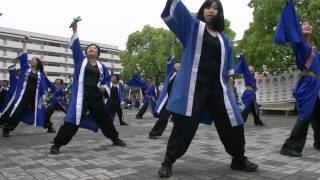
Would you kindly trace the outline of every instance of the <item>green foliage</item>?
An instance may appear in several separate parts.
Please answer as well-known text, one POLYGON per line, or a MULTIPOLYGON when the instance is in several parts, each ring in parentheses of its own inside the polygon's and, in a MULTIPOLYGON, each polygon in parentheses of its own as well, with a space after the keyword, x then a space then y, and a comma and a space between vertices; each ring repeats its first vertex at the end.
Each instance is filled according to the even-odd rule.
MULTIPOLYGON (((174 34, 168 30, 161 28, 156 28, 146 25, 141 31, 137 31, 128 36, 128 40, 126 44, 127 48, 126 50, 120 53, 121 60, 124 70, 122 73, 123 79, 126 81, 131 78, 133 74, 138 74, 142 77, 150 76, 155 77, 159 76, 161 81, 163 81, 166 69, 166 61, 170 53, 170 45, 174 42, 175 38, 174 34)), ((231 41, 235 39, 235 32, 230 29, 230 21, 226 19, 226 25, 225 32, 231 41)), ((175 53, 177 61, 180 61, 183 53, 182 47, 180 43, 177 43, 175 49, 175 53)))
MULTIPOLYGON (((249 28, 245 33, 240 45, 236 49, 237 53, 243 53, 245 56, 249 64, 254 65, 258 71, 266 70, 274 74, 279 74, 288 71, 296 70, 294 57, 290 46, 277 46, 273 44, 274 35, 281 11, 287 0, 251 0, 248 6, 254 9, 253 16, 254 14, 254 19, 249 28)), ((320 0, 296 0, 298 12, 302 19, 309 19, 314 25, 314 39, 315 43, 319 48, 320 38, 320 19, 319 21, 320 13, 320 0)))

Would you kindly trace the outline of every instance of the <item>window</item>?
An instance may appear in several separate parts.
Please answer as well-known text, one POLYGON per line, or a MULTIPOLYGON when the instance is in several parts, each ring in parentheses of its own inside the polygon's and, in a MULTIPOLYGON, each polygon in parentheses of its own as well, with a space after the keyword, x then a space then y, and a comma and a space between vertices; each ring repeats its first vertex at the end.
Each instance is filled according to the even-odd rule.
POLYGON ((7 56, 7 52, 6 49, 3 49, 3 56, 7 56))

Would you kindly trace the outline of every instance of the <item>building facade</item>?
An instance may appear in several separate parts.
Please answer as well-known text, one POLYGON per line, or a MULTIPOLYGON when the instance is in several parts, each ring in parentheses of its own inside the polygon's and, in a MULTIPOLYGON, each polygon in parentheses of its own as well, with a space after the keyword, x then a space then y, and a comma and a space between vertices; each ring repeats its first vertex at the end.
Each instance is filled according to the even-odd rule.
MULTIPOLYGON (((38 57, 43 61, 44 65, 44 69, 49 79, 52 81, 57 78, 63 79, 67 83, 71 82, 69 77, 73 74, 74 68, 71 49, 69 47, 69 43, 70 39, 62 37, 54 36, 43 34, 24 31, 14 29, 4 28, 0 27, 0 80, 5 80, 9 79, 8 68, 10 66, 15 62, 17 57, 17 53, 22 50, 22 41, 26 35, 30 38, 27 42, 27 47, 29 55, 29 60, 33 57, 38 57)), ((94 43, 101 47, 101 54, 99 60, 109 68, 109 70, 113 71, 119 74, 123 67, 121 65, 119 54, 120 51, 117 46, 110 45, 98 43, 94 43)), ((81 41, 83 49, 88 45, 95 42, 81 41)), ((17 62, 17 67, 19 67, 19 62, 17 62)))

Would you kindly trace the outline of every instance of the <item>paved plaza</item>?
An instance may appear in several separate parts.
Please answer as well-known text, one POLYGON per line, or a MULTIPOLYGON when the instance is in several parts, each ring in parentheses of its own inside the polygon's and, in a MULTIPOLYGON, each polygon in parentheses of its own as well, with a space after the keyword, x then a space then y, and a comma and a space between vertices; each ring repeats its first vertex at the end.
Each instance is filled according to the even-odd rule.
MULTIPOLYGON (((170 122, 165 134, 158 140, 148 140, 148 133, 156 120, 149 114, 142 120, 136 120, 134 116, 135 112, 126 110, 126 120, 131 126, 119 126, 119 121, 115 122, 121 137, 127 142, 128 146, 124 148, 118 147, 113 147, 111 141, 104 138, 101 133, 95 133, 81 129, 69 144, 61 148, 61 154, 52 156, 49 152, 50 144, 55 134, 47 134, 44 129, 36 128, 22 124, 12 133, 10 138, 0 138, 0 179, 21 179, 25 180, 34 179, 75 179, 79 180, 84 179, 144 180, 159 179, 157 172, 164 155, 167 141, 172 127, 170 122)), ((313 133, 310 127, 307 143, 302 158, 289 158, 279 154, 280 146, 288 136, 296 118, 295 116, 273 115, 263 115, 262 118, 267 125, 266 127, 254 127, 252 118, 250 117, 245 127, 246 137, 246 154, 251 160, 259 165, 259 171, 254 173, 247 173, 229 170, 230 157, 225 151, 220 141, 214 126, 201 125, 186 155, 176 162, 173 168, 173 175, 171 179, 194 180, 227 179, 284 179, 288 180, 301 179, 320 179, 320 152, 313 148, 313 133)), ((57 130, 62 122, 63 114, 57 113, 52 118, 57 130)))

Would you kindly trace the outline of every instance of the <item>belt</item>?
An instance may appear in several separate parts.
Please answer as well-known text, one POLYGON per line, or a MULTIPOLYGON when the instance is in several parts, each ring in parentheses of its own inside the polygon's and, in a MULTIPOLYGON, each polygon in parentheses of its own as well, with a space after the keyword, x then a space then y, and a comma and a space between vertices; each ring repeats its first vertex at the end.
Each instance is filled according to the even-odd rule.
POLYGON ((320 79, 320 75, 318 75, 311 71, 304 69, 302 72, 302 76, 308 76, 315 77, 320 79))

